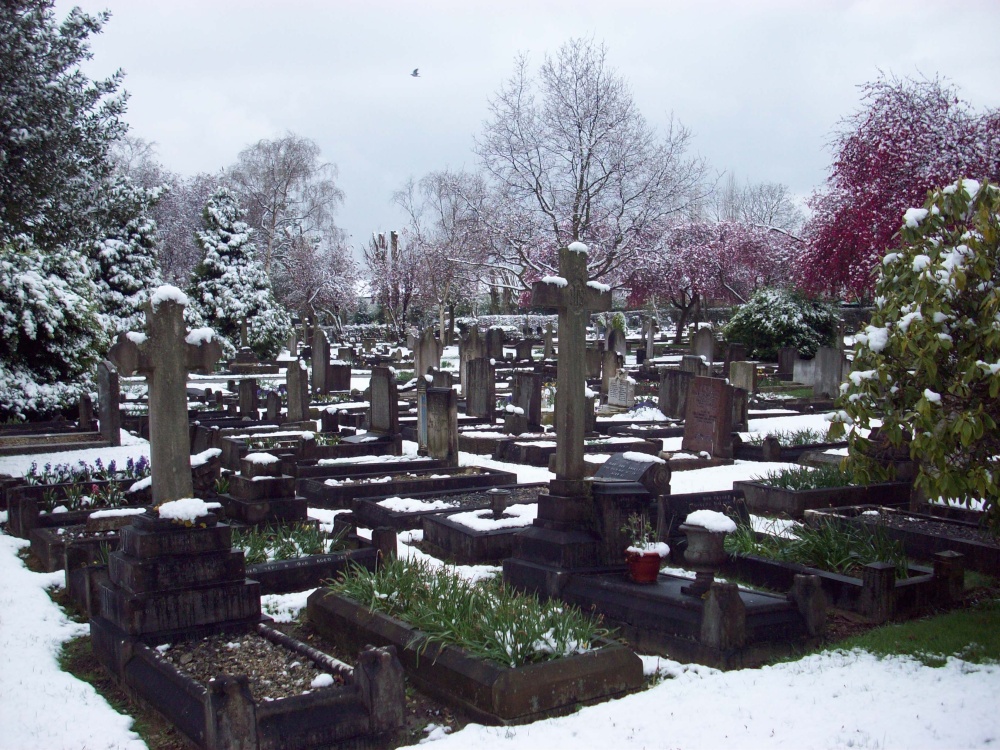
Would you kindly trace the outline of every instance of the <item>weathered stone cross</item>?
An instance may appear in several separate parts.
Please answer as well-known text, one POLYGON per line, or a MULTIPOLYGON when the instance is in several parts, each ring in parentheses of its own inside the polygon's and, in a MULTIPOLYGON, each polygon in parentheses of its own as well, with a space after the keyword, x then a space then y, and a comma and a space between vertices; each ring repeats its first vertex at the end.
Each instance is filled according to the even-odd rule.
POLYGON ((588 282, 587 267, 587 245, 575 242, 559 251, 559 277, 547 277, 533 285, 532 306, 554 308, 558 311, 558 339, 557 394, 555 412, 557 447, 555 468, 556 480, 550 483, 550 494, 565 497, 575 497, 583 494, 586 391, 586 326, 591 312, 611 310, 611 295, 607 287, 596 282, 588 282))
POLYGON ((205 328, 187 331, 183 317, 187 298, 177 287, 163 286, 153 292, 145 310, 148 334, 130 332, 121 334, 107 356, 125 376, 138 372, 146 377, 148 388, 153 503, 157 505, 169 501, 193 496, 186 389, 188 371, 210 371, 223 352, 211 329, 205 328))

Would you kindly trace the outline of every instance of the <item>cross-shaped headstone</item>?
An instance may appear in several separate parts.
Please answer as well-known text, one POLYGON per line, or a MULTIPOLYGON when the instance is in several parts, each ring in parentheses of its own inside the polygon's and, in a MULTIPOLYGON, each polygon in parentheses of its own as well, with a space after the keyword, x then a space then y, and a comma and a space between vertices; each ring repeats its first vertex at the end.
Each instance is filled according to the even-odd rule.
POLYGON ((589 282, 587 272, 587 245, 575 242, 559 251, 559 277, 549 277, 533 285, 532 303, 534 307, 555 308, 558 312, 559 341, 555 417, 557 444, 555 464, 556 480, 550 484, 550 494, 573 498, 583 493, 585 416, 586 400, 584 375, 586 371, 585 348, 586 327, 591 313, 610 310, 612 302, 608 287, 596 282, 589 282))
POLYGON ((182 314, 188 298, 174 286, 162 286, 153 292, 145 310, 148 334, 122 332, 107 356, 123 375, 139 373, 146 377, 148 388, 153 503, 157 505, 165 502, 193 496, 186 390, 187 371, 211 371, 223 352, 211 329, 204 328, 187 331, 182 314))

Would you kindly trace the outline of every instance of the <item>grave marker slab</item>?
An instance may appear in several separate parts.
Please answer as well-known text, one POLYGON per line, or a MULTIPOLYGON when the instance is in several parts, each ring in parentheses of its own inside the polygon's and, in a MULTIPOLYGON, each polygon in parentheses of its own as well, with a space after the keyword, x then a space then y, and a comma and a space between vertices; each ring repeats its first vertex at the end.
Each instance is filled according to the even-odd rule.
POLYGON ((491 423, 496 417, 496 400, 495 369, 489 358, 481 357, 467 361, 463 385, 466 401, 466 413, 471 416, 487 420, 491 423))
POLYGON ((684 436, 682 440, 682 450, 695 453, 708 452, 712 457, 732 459, 732 431, 733 397, 731 387, 723 379, 695 377, 690 386, 687 396, 684 436))
POLYGON ((691 344, 691 350, 694 356, 702 357, 704 361, 710 364, 714 362, 716 341, 714 334, 710 328, 701 327, 692 335, 691 344))
POLYGON ((113 362, 103 359, 98 365, 98 415, 100 432, 104 440, 108 441, 111 446, 120 446, 121 415, 120 408, 120 391, 118 371, 113 362))
POLYGON ((327 381, 327 369, 330 358, 330 346, 325 332, 317 325, 314 330, 312 353, 312 371, 313 395, 323 395, 329 392, 327 381))
POLYGON ((634 381, 630 378, 626 372, 620 370, 609 382, 608 393, 608 405, 620 408, 630 409, 634 406, 635 400, 635 386, 634 381))

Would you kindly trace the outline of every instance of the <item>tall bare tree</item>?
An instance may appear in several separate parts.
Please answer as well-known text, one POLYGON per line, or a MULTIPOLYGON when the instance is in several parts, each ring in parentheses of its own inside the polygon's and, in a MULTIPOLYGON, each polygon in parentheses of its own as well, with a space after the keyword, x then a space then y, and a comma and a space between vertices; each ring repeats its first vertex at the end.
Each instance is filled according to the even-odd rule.
POLYGON ((500 246, 512 264, 521 265, 521 282, 551 271, 554 253, 536 253, 540 244, 556 248, 578 240, 591 245, 590 272, 593 279, 612 274, 630 260, 649 228, 662 224, 665 218, 684 209, 689 202, 701 196, 705 162, 685 155, 691 132, 671 119, 662 133, 651 127, 639 112, 626 81, 607 64, 605 46, 588 39, 571 39, 553 56, 546 56, 537 72, 531 72, 527 55, 517 57, 514 72, 489 102, 491 116, 476 144, 483 166, 494 182, 494 203, 501 217, 495 223, 508 231, 500 246), (502 215, 515 218, 504 222, 502 215))
POLYGON ((770 228, 794 235, 800 232, 805 220, 805 214, 795 203, 787 186, 780 183, 763 182, 757 183, 744 182, 742 186, 738 185, 735 177, 731 173, 727 180, 712 196, 710 211, 716 221, 736 221, 752 226, 770 228))
POLYGON ((476 188, 476 177, 467 173, 442 170, 427 174, 417 182, 410 180, 394 196, 394 200, 409 216, 409 240, 416 254, 422 299, 437 307, 441 339, 445 340, 446 311, 457 301, 471 297, 479 287, 480 277, 478 269, 485 265, 490 251, 482 242, 476 213, 462 196, 471 195, 476 188))
POLYGON ((332 218, 335 210, 343 199, 343 193, 336 185, 336 165, 321 162, 319 146, 313 140, 290 133, 274 140, 262 140, 240 151, 236 164, 226 170, 226 177, 239 197, 246 212, 247 223, 257 230, 260 257, 269 274, 284 258, 296 237, 303 235, 317 235, 323 242, 335 243, 341 238, 332 218))

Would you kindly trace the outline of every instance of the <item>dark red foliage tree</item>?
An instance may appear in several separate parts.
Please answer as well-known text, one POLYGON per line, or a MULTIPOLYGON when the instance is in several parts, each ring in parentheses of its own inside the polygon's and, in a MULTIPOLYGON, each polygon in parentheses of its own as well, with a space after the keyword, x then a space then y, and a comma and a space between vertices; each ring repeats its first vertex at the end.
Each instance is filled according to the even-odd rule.
POLYGON ((874 285, 874 271, 887 249, 894 246, 905 209, 923 205, 929 190, 962 177, 996 179, 1000 174, 1000 111, 977 112, 958 97, 956 89, 938 79, 926 80, 883 78, 861 85, 863 107, 843 122, 843 128, 834 141, 836 156, 825 190, 814 195, 809 203, 814 213, 806 229, 808 246, 801 263, 802 280, 808 289, 854 299, 869 299, 874 285))

